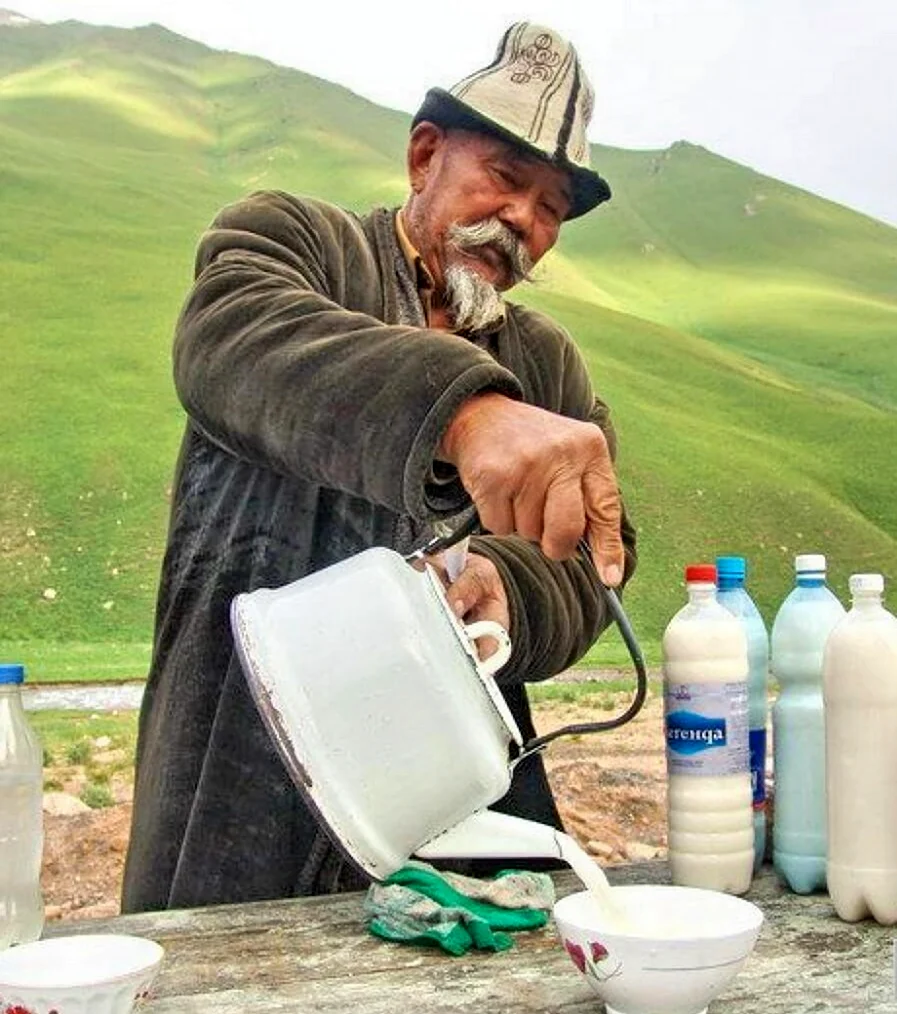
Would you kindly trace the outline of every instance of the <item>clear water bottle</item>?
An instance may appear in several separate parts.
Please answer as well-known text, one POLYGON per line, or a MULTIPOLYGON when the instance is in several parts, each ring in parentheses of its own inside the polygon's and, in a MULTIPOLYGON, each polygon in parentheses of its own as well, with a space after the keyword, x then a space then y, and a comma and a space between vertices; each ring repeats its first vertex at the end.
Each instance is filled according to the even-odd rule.
POLYGON ((42 793, 43 767, 42 748, 25 715, 20 694, 25 670, 21 665, 0 664, 0 950, 12 944, 34 941, 41 935, 44 921, 44 910, 40 884, 43 838, 42 793))
POLYGON ((796 584, 782 604, 774 620, 771 638, 771 669, 781 689, 772 709, 775 806, 773 829, 773 857, 775 869, 793 891, 802 895, 826 888, 825 728, 822 683, 824 647, 833 628, 844 616, 844 608, 826 585, 826 558, 821 554, 806 554, 795 557, 796 584))
POLYGON ((747 642, 742 624, 716 601, 716 568, 712 565, 692 565, 685 569, 689 602, 671 619, 662 640, 668 775, 668 846, 673 883, 742 894, 750 887, 753 867, 753 823, 748 731, 747 642))
POLYGON ((870 915, 885 926, 897 924, 897 732, 897 619, 882 604, 884 581, 881 574, 855 574, 849 580, 853 607, 830 634, 824 653, 824 688, 827 768, 828 856, 828 891, 839 917, 852 922, 870 915))
POLYGON ((768 708, 767 699, 769 661, 769 638, 763 618, 745 586, 747 569, 745 558, 738 556, 722 556, 717 558, 717 600, 743 623, 747 639, 749 678, 749 745, 753 803, 754 847, 754 872, 758 870, 765 854, 767 829, 765 773, 766 761, 768 708))

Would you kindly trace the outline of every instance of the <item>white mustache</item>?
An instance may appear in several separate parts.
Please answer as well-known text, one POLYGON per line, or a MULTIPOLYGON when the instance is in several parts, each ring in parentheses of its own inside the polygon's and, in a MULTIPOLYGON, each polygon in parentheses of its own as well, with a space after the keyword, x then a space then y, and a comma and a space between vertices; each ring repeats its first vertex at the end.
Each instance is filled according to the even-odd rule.
POLYGON ((469 225, 452 224, 447 234, 451 243, 462 252, 468 252, 483 247, 490 246, 497 249, 505 256, 511 269, 512 280, 514 284, 528 279, 533 263, 522 241, 506 226, 498 218, 494 217, 469 225))

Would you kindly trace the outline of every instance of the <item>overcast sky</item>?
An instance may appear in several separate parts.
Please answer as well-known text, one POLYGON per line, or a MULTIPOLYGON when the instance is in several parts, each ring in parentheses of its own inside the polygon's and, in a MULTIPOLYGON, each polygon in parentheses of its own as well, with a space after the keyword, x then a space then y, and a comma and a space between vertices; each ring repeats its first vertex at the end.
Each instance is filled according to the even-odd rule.
POLYGON ((430 85, 447 86, 490 61, 502 32, 513 20, 530 20, 555 27, 574 42, 597 91, 591 138, 594 142, 629 148, 660 148, 684 138, 766 173, 897 225, 897 0, 531 0, 514 4, 499 0, 378 0, 215 0, 0 0, 1 5, 46 22, 70 18, 95 23, 131 26, 155 22, 212 46, 255 54, 344 85, 375 102, 412 113, 430 85))

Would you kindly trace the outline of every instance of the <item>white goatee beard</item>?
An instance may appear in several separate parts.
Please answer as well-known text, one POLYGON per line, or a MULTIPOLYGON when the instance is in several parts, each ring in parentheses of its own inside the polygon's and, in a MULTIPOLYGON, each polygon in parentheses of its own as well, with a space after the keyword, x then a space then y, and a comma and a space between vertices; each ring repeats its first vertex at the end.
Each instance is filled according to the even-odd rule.
MULTIPOLYGON (((452 314, 454 326, 457 330, 477 333, 500 324, 504 317, 504 303, 498 290, 480 274, 465 264, 455 262, 447 266, 444 274, 446 302, 452 314)), ((470 225, 453 224, 448 231, 449 244, 460 252, 474 252, 480 248, 490 246, 498 250, 506 259, 509 269, 511 286, 528 279, 533 265, 524 243, 495 216, 470 225)))
POLYGON ((446 269, 444 277, 446 302, 449 307, 455 328, 460 331, 481 332, 501 322, 504 317, 504 304, 499 291, 476 271, 461 264, 452 264, 446 269))

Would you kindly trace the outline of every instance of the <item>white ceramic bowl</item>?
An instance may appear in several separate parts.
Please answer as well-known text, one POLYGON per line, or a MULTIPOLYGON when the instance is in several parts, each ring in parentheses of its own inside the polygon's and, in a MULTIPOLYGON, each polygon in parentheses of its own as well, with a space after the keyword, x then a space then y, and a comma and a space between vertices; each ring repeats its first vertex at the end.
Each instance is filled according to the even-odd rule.
POLYGON ((0 953, 0 1013, 14 1009, 17 1014, 128 1014, 140 997, 145 996, 157 972, 163 956, 163 947, 153 941, 133 936, 113 934, 95 934, 52 938, 16 946, 0 953))
POLYGON ((730 895, 702 889, 655 885, 613 887, 613 895, 635 923, 624 932, 613 926, 607 913, 602 911, 591 894, 585 891, 563 898, 554 906, 554 918, 561 940, 576 967, 607 1006, 607 1014, 704 1014, 708 1005, 736 976, 755 945, 763 920, 762 911, 750 902, 730 895))

